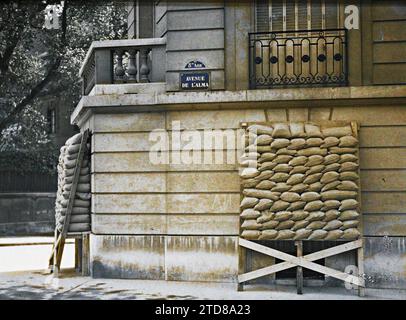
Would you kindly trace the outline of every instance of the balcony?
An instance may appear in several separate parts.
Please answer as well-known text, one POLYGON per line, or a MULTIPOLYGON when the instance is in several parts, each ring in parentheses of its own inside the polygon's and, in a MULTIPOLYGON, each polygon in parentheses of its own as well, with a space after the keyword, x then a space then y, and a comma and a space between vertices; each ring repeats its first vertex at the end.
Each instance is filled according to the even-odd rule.
POLYGON ((94 41, 88 51, 79 73, 82 80, 82 95, 93 95, 95 85, 125 84, 156 83, 161 83, 165 81, 165 52, 166 38, 147 38, 143 39, 94 41))
POLYGON ((250 89, 294 87, 337 86, 348 86, 347 55, 347 29, 330 29, 328 30, 307 30, 276 32, 267 32, 249 33, 249 77, 250 89))

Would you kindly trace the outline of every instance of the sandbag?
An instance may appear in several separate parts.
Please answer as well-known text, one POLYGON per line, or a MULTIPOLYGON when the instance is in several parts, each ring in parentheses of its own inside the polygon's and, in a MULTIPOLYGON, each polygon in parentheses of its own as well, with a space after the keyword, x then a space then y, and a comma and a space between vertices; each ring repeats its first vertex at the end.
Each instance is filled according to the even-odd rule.
POLYGON ((340 239, 349 240, 354 240, 360 237, 360 232, 355 228, 350 228, 345 230, 340 238, 340 239))
POLYGON ((258 223, 262 224, 272 220, 275 214, 274 212, 268 211, 264 211, 257 219, 257 223, 258 223))
POLYGON ((302 174, 306 173, 309 168, 304 166, 297 166, 293 167, 291 171, 289 173, 292 175, 300 173, 302 174))
POLYGON ((259 199, 251 197, 244 197, 242 201, 241 202, 240 208, 243 210, 249 208, 253 208, 259 201, 259 199))
POLYGON ((273 192, 269 190, 260 190, 251 188, 249 189, 245 189, 243 190, 243 194, 244 196, 256 198, 261 199, 268 199, 276 201, 279 197, 279 194, 275 192, 273 192))
POLYGON ((68 228, 69 232, 83 232, 90 231, 90 224, 88 223, 71 223, 68 228))
POLYGON ((308 171, 307 170, 306 175, 310 175, 312 174, 324 172, 325 166, 321 164, 322 165, 317 165, 310 167, 308 171))
POLYGON ((260 171, 271 170, 278 164, 276 163, 272 161, 273 162, 263 162, 260 166, 258 170, 260 171))
POLYGON ((322 209, 323 211, 327 211, 333 209, 338 209, 340 207, 341 203, 340 201, 336 200, 326 200, 328 201, 324 201, 324 205, 322 209))
POLYGON ((357 171, 358 169, 358 164, 353 162, 345 162, 341 164, 341 167, 339 171, 340 172, 353 171, 357 171))
POLYGON ((280 222, 275 220, 271 220, 269 221, 268 221, 262 224, 262 226, 261 230, 275 229, 279 223, 280 222))
POLYGON ((273 160, 272 161, 273 163, 280 164, 288 164, 293 157, 289 155, 279 155, 273 160))
POLYGON ((273 219, 277 221, 282 221, 289 220, 293 215, 293 213, 289 211, 278 211, 280 212, 276 212, 273 219))
POLYGON ((345 172, 341 172, 339 175, 340 180, 342 181, 346 180, 355 181, 359 179, 359 177, 357 173, 355 172, 347 171, 345 172))
POLYGON ((303 182, 305 178, 305 175, 303 174, 294 174, 289 177, 289 178, 286 182, 287 184, 294 185, 299 184, 303 182))
POLYGON ((281 172, 277 172, 279 173, 275 173, 270 179, 271 181, 278 182, 286 182, 287 180, 290 176, 289 174, 281 172))
POLYGON ((282 172, 289 173, 291 171, 292 167, 287 164, 283 163, 279 164, 275 167, 274 167, 273 171, 276 172, 282 172))
POLYGON ((354 154, 343 154, 340 156, 339 163, 350 162, 357 162, 358 160, 357 156, 354 154))
POLYGON ((343 230, 351 228, 356 228, 358 226, 359 222, 360 221, 352 220, 345 220, 347 221, 343 221, 343 226, 342 224, 341 230, 343 230))
POLYGON ((321 173, 316 173, 311 175, 310 175, 305 178, 303 182, 306 184, 312 185, 311 184, 319 181, 323 174, 321 173))
POLYGON ((243 230, 241 234, 241 237, 248 240, 257 240, 260 236, 261 235, 261 231, 253 230, 243 230))
POLYGON ((266 145, 270 145, 273 140, 273 139, 270 135, 264 134, 260 134, 256 139, 254 143, 255 144, 258 146, 266 145))
POLYGON ((325 167, 323 171, 323 173, 324 173, 328 172, 333 171, 337 172, 340 168, 342 166, 338 163, 333 163, 331 164, 330 164, 326 166, 325 167))
POLYGON ((323 228, 325 230, 329 231, 333 230, 338 229, 343 226, 343 223, 341 221, 337 220, 332 220, 328 222, 323 228))
POLYGON ((340 213, 338 220, 339 219, 340 221, 353 220, 354 220, 358 218, 359 217, 359 213, 357 211, 353 210, 346 210, 340 213))
POLYGON ((341 127, 336 127, 324 128, 321 130, 324 136, 328 137, 329 136, 340 138, 341 137, 349 135, 350 137, 352 134, 352 130, 351 126, 339 126, 341 127))
POLYGON ((340 141, 337 137, 332 137, 330 136, 325 138, 323 144, 322 143, 321 148, 326 148, 333 147, 339 145, 340 141))
POLYGON ((259 240, 269 240, 273 239, 277 236, 278 232, 279 231, 273 230, 263 230, 260 237, 259 236, 259 240))
POLYGON ((257 223, 256 219, 248 219, 244 220, 241 226, 242 229, 245 230, 259 230, 261 228, 261 224, 257 223))
POLYGON ((323 220, 325 216, 325 212, 319 211, 311 211, 313 212, 309 212, 309 214, 307 218, 305 219, 310 222, 316 221, 320 221, 323 220))
POLYGON ((260 181, 270 179, 274 174, 274 172, 270 170, 264 170, 266 171, 261 171, 259 175, 254 178, 255 180, 260 181))
POLYGON ((270 153, 270 152, 268 153, 264 153, 259 156, 259 158, 258 162, 263 163, 261 162, 265 162, 272 161, 276 156, 276 154, 274 153, 270 153))
POLYGON ((324 222, 328 222, 336 219, 340 214, 341 213, 337 210, 333 209, 331 210, 329 210, 325 212, 325 216, 323 220, 324 222))
POLYGON ((295 232, 291 230, 281 230, 280 232, 279 230, 277 237, 274 239, 278 240, 282 240, 291 239, 295 236, 295 232))
POLYGON ((318 180, 317 182, 311 183, 309 186, 308 191, 314 192, 318 192, 322 189, 323 185, 324 184, 321 184, 318 180))
POLYGON ((279 149, 287 147, 290 143, 290 140, 283 138, 278 138, 273 141, 270 146, 274 149, 279 149))
MULTIPOLYGON (((347 153, 351 153, 353 154, 357 152, 358 150, 355 148, 346 148, 336 147, 332 147, 328 149, 330 153, 339 154, 339 155, 347 153)), ((324 148, 323 150, 325 150, 324 148)))
POLYGON ((291 220, 296 221, 302 220, 306 219, 309 215, 309 212, 302 210, 297 210, 292 212, 292 216, 290 218, 291 220))
POLYGON ((308 161, 305 164, 306 167, 309 167, 318 165, 323 164, 324 160, 324 157, 319 155, 313 155, 308 157, 308 161))
POLYGON ((327 154, 327 149, 323 149, 316 147, 309 147, 311 148, 302 149, 297 151, 298 156, 299 155, 308 156, 317 155, 326 156, 327 154))
POLYGON ((306 239, 312 234, 312 230, 306 229, 300 229, 296 231, 294 238, 294 240, 299 240, 306 239))
POLYGON ((270 209, 270 211, 274 212, 283 211, 287 209, 290 205, 290 203, 285 201, 280 200, 276 200, 272 205, 270 209))
POLYGON ((308 138, 306 141, 306 146, 309 147, 320 147, 324 142, 324 140, 320 138, 308 138))
POLYGON ((269 126, 254 124, 256 125, 252 125, 247 128, 249 132, 255 134, 259 135, 263 134, 272 135, 273 131, 273 128, 269 126))
POLYGON ((291 160, 290 160, 288 164, 292 166, 302 166, 308 161, 308 157, 304 156, 300 156, 296 157, 291 160))
POLYGON ((272 136, 274 138, 290 138, 291 136, 290 129, 288 125, 289 124, 281 123, 277 123, 273 125, 273 129, 272 136))
POLYGON ((301 195, 301 200, 306 201, 304 202, 309 202, 313 201, 318 200, 321 198, 320 194, 316 192, 306 192, 302 194, 301 195))
POLYGON ((357 196, 357 192, 353 191, 332 190, 331 190, 323 192, 322 191, 321 196, 323 201, 328 200, 342 200, 352 198, 356 198, 357 196))
POLYGON ((332 231, 328 231, 327 236, 323 239, 328 240, 336 240, 340 238, 343 234, 343 231, 341 230, 330 230, 332 231))
POLYGON ((357 209, 358 205, 358 202, 356 200, 352 199, 346 199, 341 201, 341 205, 339 209, 341 211, 357 209))
POLYGON ((253 178, 259 175, 261 173, 255 168, 244 168, 241 173, 240 176, 244 179, 253 178))
POLYGON ((305 125, 305 130, 307 137, 312 138, 323 138, 323 135, 321 131, 319 126, 314 124, 310 124, 308 123, 306 124, 305 125))
POLYGON ((304 128, 304 124, 302 123, 290 123, 289 126, 292 138, 301 138, 306 137, 305 129, 304 128))
POLYGON ((275 185, 276 187, 276 183, 272 181, 268 180, 262 180, 257 184, 255 188, 258 189, 271 190, 275 185))
POLYGON ((355 137, 351 136, 343 136, 345 137, 341 137, 340 140, 339 147, 354 147, 358 145, 358 141, 355 137))
POLYGON ((323 228, 327 223, 322 221, 314 221, 310 223, 306 228, 312 230, 319 230, 323 228))
POLYGON ((240 215, 240 217, 243 219, 257 219, 261 215, 259 211, 252 209, 244 209, 240 215))
POLYGON ((281 194, 280 199, 287 202, 294 202, 299 201, 301 200, 301 196, 297 193, 291 192, 285 192, 281 194))
POLYGON ((291 189, 291 185, 286 184, 288 183, 281 182, 279 183, 278 183, 270 190, 273 192, 279 192, 279 193, 287 191, 291 189))
POLYGON ((294 221, 290 220, 286 220, 281 222, 274 228, 279 231, 280 230, 290 229, 295 223, 294 221))
POLYGON ((355 183, 352 181, 342 181, 337 187, 338 190, 355 191, 357 191, 359 188, 356 183, 355 183))
POLYGON ((296 221, 294 225, 291 228, 291 230, 295 231, 306 227, 306 226, 311 223, 310 222, 306 220, 302 220, 300 221, 296 221))
POLYGON ((319 200, 315 200, 317 201, 312 201, 307 203, 304 208, 305 211, 316 211, 320 210, 323 206, 323 202, 319 200))
POLYGON ((306 140, 302 138, 295 138, 290 141, 290 145, 287 146, 287 149, 294 150, 298 150, 303 148, 306 147, 306 140))
POLYGON ((304 208, 306 204, 306 202, 302 201, 298 201, 291 203, 287 209, 288 211, 292 211, 299 210, 304 208))
POLYGON ((331 154, 327 155, 324 159, 324 163, 325 165, 329 165, 335 163, 337 163, 340 159, 340 155, 334 154, 331 154))
POLYGON ((307 238, 310 240, 319 240, 324 239, 327 235, 327 231, 323 230, 314 230, 310 236, 307 238))
POLYGON ((260 199, 259 201, 254 207, 255 210, 261 211, 269 209, 273 204, 274 202, 272 200, 268 199, 260 199))
POLYGON ((278 150, 277 150, 276 154, 279 155, 285 155, 296 156, 297 152, 296 150, 291 150, 286 148, 282 148, 278 150))
POLYGON ((302 183, 298 183, 300 184, 293 185, 289 190, 289 191, 298 193, 302 193, 308 190, 309 186, 309 185, 302 183))

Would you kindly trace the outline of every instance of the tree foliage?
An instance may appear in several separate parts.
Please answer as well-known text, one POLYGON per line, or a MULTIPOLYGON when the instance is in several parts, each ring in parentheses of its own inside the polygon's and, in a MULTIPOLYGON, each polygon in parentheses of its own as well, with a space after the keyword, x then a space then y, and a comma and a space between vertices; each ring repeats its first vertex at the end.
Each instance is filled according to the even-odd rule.
POLYGON ((4 2, 0 4, 0 159, 0 169, 14 165, 16 169, 26 162, 25 169, 36 170, 52 170, 58 155, 51 138, 47 132, 46 118, 39 112, 43 96, 52 96, 57 101, 69 101, 71 111, 79 100, 81 83, 78 74, 79 69, 92 40, 119 39, 126 37, 126 14, 124 3, 105 2, 101 1, 82 2, 65 0, 62 4, 58 1, 46 0, 44 1, 20 1, 4 2), (56 7, 59 29, 49 29, 45 28, 45 17, 51 5, 60 5, 56 7), (18 161, 19 165, 13 164, 12 161, 18 161), (14 159, 18 154, 20 158, 14 159))

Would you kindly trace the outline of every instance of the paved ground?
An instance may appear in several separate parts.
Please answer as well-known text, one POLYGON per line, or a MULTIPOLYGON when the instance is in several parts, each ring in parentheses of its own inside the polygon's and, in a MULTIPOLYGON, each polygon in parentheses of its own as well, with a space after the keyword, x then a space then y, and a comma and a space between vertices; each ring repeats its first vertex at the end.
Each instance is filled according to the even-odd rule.
MULTIPOLYGON (((247 286, 245 292, 237 292, 235 284, 219 284, 196 282, 192 283, 178 282, 135 280, 93 279, 89 277, 76 276, 73 271, 65 269, 60 279, 55 279, 51 276, 39 271, 7 273, 0 273, 0 299, 134 299, 148 300, 153 299, 177 300, 188 299, 224 299, 233 300, 246 299, 250 300, 273 299, 277 300, 282 299, 292 300, 297 299, 313 299, 322 300, 337 299, 341 300, 360 299, 354 291, 349 291, 343 288, 327 288, 305 287, 303 296, 297 295, 293 286, 276 287, 272 286, 247 286)), ((406 299, 406 290, 388 290, 366 289, 367 297, 361 299, 406 299)))
POLYGON ((194 283, 138 280, 95 279, 88 277, 82 277, 75 274, 73 268, 73 244, 68 244, 64 256, 62 273, 61 278, 56 279, 44 272, 51 249, 51 238, 40 238, 30 239, 12 238, 6 239, 2 238, 0 242, 0 299, 164 299, 168 300, 175 299, 228 299, 232 300, 247 299, 290 299, 315 299, 319 300, 334 299, 344 300, 353 299, 399 299, 406 300, 406 290, 388 290, 366 289, 366 298, 359 298, 354 291, 350 291, 343 288, 331 288, 305 287, 303 296, 297 295, 294 286, 246 286, 245 292, 236 292, 236 284, 226 284, 195 282, 194 283), (27 243, 35 243, 28 246, 27 243))

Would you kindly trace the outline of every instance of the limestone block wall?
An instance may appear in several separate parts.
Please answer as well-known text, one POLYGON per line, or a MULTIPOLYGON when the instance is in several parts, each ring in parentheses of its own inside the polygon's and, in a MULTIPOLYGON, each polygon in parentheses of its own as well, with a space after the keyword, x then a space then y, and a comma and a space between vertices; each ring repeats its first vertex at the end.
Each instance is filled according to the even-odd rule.
POLYGON ((175 2, 162 0, 155 3, 155 16, 154 37, 167 37, 166 56, 166 82, 168 91, 179 91, 179 73, 184 70, 187 63, 193 60, 197 60, 205 64, 204 70, 210 71, 211 76, 211 89, 216 90, 221 90, 225 87, 224 83, 225 79, 224 70, 225 68, 224 59, 224 1, 213 0, 198 2, 189 1, 175 2))
MULTIPOLYGON (((240 122, 295 121, 357 121, 360 125, 359 135, 361 190, 361 209, 363 217, 364 234, 367 238, 366 255, 366 271, 374 280, 366 285, 382 287, 405 287, 406 281, 400 266, 406 266, 406 261, 399 253, 401 241, 406 234, 406 199, 405 195, 406 179, 406 109, 401 106, 348 106, 317 108, 266 108, 262 105, 244 109, 167 111, 146 113, 92 114, 88 124, 92 132, 91 178, 92 200, 92 226, 91 253, 93 276, 178 280, 235 281, 237 274, 237 244, 239 225, 240 186, 237 162, 221 164, 151 164, 149 160, 149 149, 154 143, 149 140, 150 132, 155 129, 165 129, 170 133, 174 122, 178 121, 183 134, 192 130, 217 129, 237 131, 240 127, 240 122), (384 264, 390 257, 397 257, 397 266, 390 278, 383 276, 388 273, 384 264), (388 238, 393 239, 387 251, 384 244, 388 238)), ((236 154, 231 150, 219 148, 213 152, 218 155, 236 154)), ((170 148, 167 153, 173 155, 179 154, 179 148, 170 148)), ((334 262, 327 259, 326 265, 334 262)))

